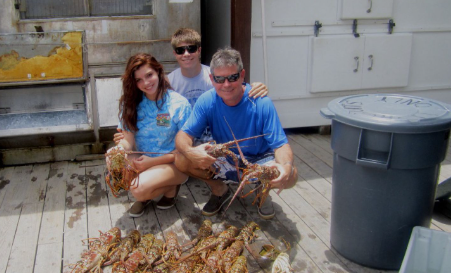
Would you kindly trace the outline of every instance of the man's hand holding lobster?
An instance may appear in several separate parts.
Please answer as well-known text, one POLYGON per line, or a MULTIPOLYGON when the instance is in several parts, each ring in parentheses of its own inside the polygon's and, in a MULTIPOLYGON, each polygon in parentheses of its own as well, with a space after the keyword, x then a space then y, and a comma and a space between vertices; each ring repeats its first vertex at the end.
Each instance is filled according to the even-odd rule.
POLYGON ((187 158, 192 162, 194 167, 200 169, 206 170, 210 168, 211 165, 215 163, 216 159, 208 154, 208 150, 211 146, 211 144, 207 143, 205 143, 198 146, 194 147, 191 148, 186 151, 182 151, 186 158, 187 158))
MULTIPOLYGON (((295 169, 291 163, 280 164, 275 162, 271 162, 273 163, 268 164, 268 166, 274 166, 279 170, 280 174, 277 178, 271 181, 270 184, 272 188, 276 188, 281 190, 292 187, 293 175, 295 175, 295 169)), ((296 182, 296 180, 293 181, 296 182)))

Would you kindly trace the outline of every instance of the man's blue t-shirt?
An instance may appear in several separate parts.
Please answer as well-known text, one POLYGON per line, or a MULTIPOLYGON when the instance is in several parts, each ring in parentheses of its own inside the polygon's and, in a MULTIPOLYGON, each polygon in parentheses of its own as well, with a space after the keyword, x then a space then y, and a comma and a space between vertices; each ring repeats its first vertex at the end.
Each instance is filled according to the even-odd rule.
POLYGON ((243 96, 240 102, 235 106, 227 106, 223 101, 216 93, 215 89, 210 90, 201 95, 195 105, 192 114, 181 130, 194 137, 200 137, 206 126, 210 126, 213 138, 218 143, 225 143, 233 140, 233 136, 225 120, 226 120, 232 129, 236 139, 245 138, 263 134, 267 134, 265 136, 239 143, 244 155, 257 155, 265 153, 280 147, 288 142, 282 127, 275 108, 270 98, 266 97, 253 99, 248 96, 251 86, 246 83, 246 88, 243 96))
MULTIPOLYGON (((183 126, 190 115, 191 111, 191 106, 186 98, 171 90, 168 90, 165 95, 165 101, 160 110, 156 107, 156 102, 149 100, 143 93, 143 99, 139 104, 137 108, 137 124, 138 130, 135 134, 135 142, 137 151, 152 152, 163 153, 161 154, 145 154, 148 156, 154 157, 171 152, 175 149, 175 137, 177 133, 183 126)), ((122 124, 119 124, 119 128, 122 128, 122 124)), ((158 101, 159 105, 162 101, 158 101)))

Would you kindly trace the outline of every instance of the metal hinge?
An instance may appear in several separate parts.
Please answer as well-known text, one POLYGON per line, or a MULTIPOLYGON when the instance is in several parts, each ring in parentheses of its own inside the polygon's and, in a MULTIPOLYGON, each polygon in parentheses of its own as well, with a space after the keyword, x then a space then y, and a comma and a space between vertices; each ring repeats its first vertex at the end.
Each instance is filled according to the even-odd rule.
POLYGON ((0 114, 6 114, 11 112, 11 108, 9 107, 1 107, 0 110, 0 114))
POLYGON ((85 109, 85 104, 83 103, 73 103, 73 108, 76 109, 85 109))
POLYGON ((27 8, 26 1, 15 0, 14 5, 15 9, 20 11, 21 12, 26 12, 27 8))

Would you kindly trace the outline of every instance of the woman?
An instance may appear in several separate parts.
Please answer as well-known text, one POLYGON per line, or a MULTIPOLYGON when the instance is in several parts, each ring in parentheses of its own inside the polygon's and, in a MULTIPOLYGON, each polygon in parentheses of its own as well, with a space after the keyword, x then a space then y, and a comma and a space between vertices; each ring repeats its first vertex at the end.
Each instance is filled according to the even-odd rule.
POLYGON ((139 217, 144 214, 145 207, 154 198, 163 195, 156 207, 164 210, 174 206, 180 185, 187 180, 188 176, 179 171, 174 164, 174 155, 169 153, 175 150, 175 136, 188 118, 191 112, 191 107, 187 99, 173 91, 164 74, 163 66, 150 54, 139 53, 131 57, 128 61, 125 72, 122 77, 123 85, 123 94, 120 99, 119 106, 120 127, 123 128, 124 137, 113 149, 124 149, 130 152, 135 146, 137 151, 161 153, 162 154, 128 155, 127 157, 132 166, 139 171, 139 183, 135 183, 136 187, 131 187, 130 191, 137 200, 130 209, 129 213, 130 217, 139 217))

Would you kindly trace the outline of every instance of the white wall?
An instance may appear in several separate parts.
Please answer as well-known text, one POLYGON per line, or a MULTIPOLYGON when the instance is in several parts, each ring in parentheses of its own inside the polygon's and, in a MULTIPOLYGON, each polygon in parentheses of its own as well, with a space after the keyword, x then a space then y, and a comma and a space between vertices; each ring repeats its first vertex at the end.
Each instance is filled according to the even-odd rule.
MULTIPOLYGON (((341 96, 364 93, 399 93, 436 99, 451 105, 451 15, 451 0, 414 1, 410 0, 392 0, 392 13, 390 18, 358 20, 357 32, 362 35, 360 39, 371 34, 388 35, 388 20, 393 19, 396 25, 392 35, 405 34, 412 35, 411 52, 409 60, 407 85, 402 87, 368 88, 353 90, 328 91, 319 93, 312 92, 310 85, 312 74, 314 27, 316 19, 323 24, 319 34, 320 37, 333 37, 339 35, 352 38, 352 19, 341 19, 342 6, 343 0, 265 0, 265 30, 267 39, 268 73, 268 85, 271 97, 275 102, 284 127, 297 127, 323 125, 331 122, 320 116, 319 110, 324 107, 333 99, 341 96)), ((253 0, 252 5, 251 71, 250 81, 264 81, 263 66, 263 55, 261 18, 262 18, 260 0, 253 0)), ((338 51, 334 53, 337 57, 344 53, 338 51)), ((392 56, 394 61, 398 56, 392 56)), ((386 52, 391 53, 388 47, 386 52)), ((334 61, 331 57, 330 64, 334 61)))

